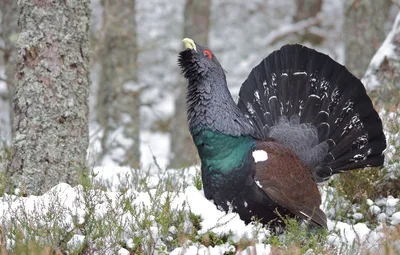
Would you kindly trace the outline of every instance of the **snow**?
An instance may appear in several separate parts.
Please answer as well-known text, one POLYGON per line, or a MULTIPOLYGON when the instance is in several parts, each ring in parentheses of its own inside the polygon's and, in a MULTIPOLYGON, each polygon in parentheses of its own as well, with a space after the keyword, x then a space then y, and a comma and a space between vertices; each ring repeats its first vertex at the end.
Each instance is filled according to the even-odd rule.
MULTIPOLYGON (((328 229, 331 230, 339 231, 342 243, 350 245, 354 243, 353 242, 357 241, 361 243, 365 242, 367 238, 371 231, 366 225, 365 223, 357 223, 356 225, 352 225, 345 223, 341 222, 337 222, 328 220, 328 229)), ((332 238, 335 236, 331 237, 332 238)))
POLYGON ((400 223, 400 212, 398 212, 394 213, 391 217, 391 224, 394 225, 399 225, 400 223))
POLYGON ((355 213, 351 216, 356 220, 360 220, 364 218, 363 214, 361 213, 355 213))
POLYGON ((121 248, 118 252, 117 254, 120 255, 130 255, 131 253, 127 250, 123 248, 121 248))
POLYGON ((396 198, 395 198, 392 196, 388 196, 388 197, 386 201, 386 206, 389 207, 396 207, 399 202, 400 199, 396 198))
POLYGON ((84 235, 75 234, 70 240, 67 244, 68 248, 74 250, 80 247, 84 241, 85 237, 84 235))
POLYGON ((369 209, 370 213, 375 215, 379 215, 381 212, 381 211, 380 207, 376 206, 377 205, 372 205, 369 209))
POLYGON ((170 254, 172 255, 191 254, 195 255, 199 254, 218 255, 222 254, 226 251, 229 250, 230 247, 226 244, 220 246, 218 245, 214 247, 206 247, 202 245, 192 245, 186 248, 178 248, 171 252, 170 254))
MULTIPOLYGON (((122 193, 118 191, 124 184, 124 179, 120 176, 127 176, 131 178, 132 171, 126 167, 108 166, 110 167, 97 167, 93 170, 96 174, 92 179, 97 183, 106 183, 110 184, 108 191, 96 190, 90 190, 86 194, 82 186, 72 187, 68 184, 62 183, 54 187, 42 196, 19 197, 12 195, 6 195, 0 198, 0 217, 4 225, 10 224, 17 215, 31 219, 37 219, 39 215, 47 215, 54 206, 60 206, 57 219, 66 231, 71 231, 76 224, 84 224, 88 211, 84 196, 89 196, 95 203, 95 217, 101 219, 106 216, 109 210, 115 210, 115 216, 123 227, 133 223, 136 218, 143 219, 144 215, 141 213, 135 216, 127 212, 123 212, 119 206, 120 201, 127 198, 131 199, 132 206, 138 206, 142 208, 150 208, 157 194, 156 189, 152 188, 147 191, 140 192, 132 188, 122 193)), ((231 234, 231 242, 237 242, 244 237, 251 239, 256 238, 255 246, 250 246, 239 254, 271 254, 271 245, 262 243, 270 234, 268 230, 253 223, 246 226, 236 213, 226 213, 217 209, 213 202, 206 199, 202 190, 198 190, 195 186, 190 185, 176 193, 171 201, 171 208, 179 210, 186 210, 190 208, 191 213, 199 216, 201 221, 201 228, 198 232, 198 236, 211 231, 218 235, 231 234), (254 236, 256 229, 258 234, 254 236)), ((379 229, 383 229, 384 220, 376 229, 372 229, 365 223, 358 223, 354 225, 344 222, 328 220, 328 228, 329 232, 327 244, 335 246, 344 245, 351 246, 355 243, 373 246, 383 237, 379 229)), ((182 246, 173 249, 170 254, 222 254, 235 248, 228 243, 210 247, 188 241, 182 246)), ((386 198, 368 202, 371 204, 370 211, 375 214, 379 213, 378 203, 386 208, 396 208, 399 199, 390 196, 386 198)), ((67 246, 72 250, 78 247, 84 241, 85 237, 82 233, 76 233, 68 242, 67 246)), ((148 235, 155 240, 160 240, 159 226, 154 221, 154 217, 150 215, 147 219, 153 222, 149 229, 148 235)), ((377 218, 390 217, 390 224, 395 225, 400 224, 400 211, 387 216, 382 212, 377 218)), ((127 247, 133 247, 133 241, 134 233, 127 227, 124 231, 124 239, 127 247)), ((193 167, 179 176, 187 178, 194 176, 197 168, 193 167)), ((162 179, 153 175, 148 187, 157 185, 162 179)), ((34 222, 37 226, 53 224, 51 222, 42 219, 34 222)), ((122 247, 117 247, 117 254, 128 254, 128 250, 122 247)), ((160 199, 159 204, 164 202, 169 193, 165 192, 159 195, 160 199)), ((170 226, 167 231, 172 235, 177 232, 176 226, 170 226)), ((358 220, 363 220, 363 215, 359 213, 354 213, 353 217, 358 220)), ((326 189, 323 193, 323 200, 327 200, 328 193, 326 189)), ((162 241, 157 241, 157 247, 165 247, 162 241)), ((180 170, 169 169, 168 173, 173 173, 180 170)), ((171 235, 166 240, 174 240, 171 235)), ((10 246, 13 240, 7 240, 10 246)))

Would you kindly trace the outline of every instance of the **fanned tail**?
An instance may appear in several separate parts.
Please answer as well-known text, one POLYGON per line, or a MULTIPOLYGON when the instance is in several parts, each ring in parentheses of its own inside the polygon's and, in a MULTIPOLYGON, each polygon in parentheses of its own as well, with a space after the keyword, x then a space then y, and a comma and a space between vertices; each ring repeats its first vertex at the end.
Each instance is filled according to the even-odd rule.
POLYGON ((272 53, 253 69, 242 86, 239 95, 238 106, 265 138, 273 138, 294 151, 308 165, 314 170, 314 175, 317 181, 327 180, 333 174, 357 168, 382 166, 384 161, 383 151, 386 147, 385 137, 382 128, 382 123, 370 100, 362 83, 343 66, 336 62, 326 55, 300 45, 287 45, 272 53))

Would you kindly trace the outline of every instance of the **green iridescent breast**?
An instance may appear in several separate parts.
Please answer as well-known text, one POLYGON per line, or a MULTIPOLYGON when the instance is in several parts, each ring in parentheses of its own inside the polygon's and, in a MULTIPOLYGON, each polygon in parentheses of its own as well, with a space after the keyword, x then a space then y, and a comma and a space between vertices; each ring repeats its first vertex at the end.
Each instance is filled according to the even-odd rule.
POLYGON ((202 164, 202 168, 212 172, 216 171, 226 173, 234 169, 237 169, 241 167, 249 153, 255 146, 255 140, 250 136, 232 136, 219 133, 206 128, 197 128, 191 131, 195 145, 196 145, 202 164))

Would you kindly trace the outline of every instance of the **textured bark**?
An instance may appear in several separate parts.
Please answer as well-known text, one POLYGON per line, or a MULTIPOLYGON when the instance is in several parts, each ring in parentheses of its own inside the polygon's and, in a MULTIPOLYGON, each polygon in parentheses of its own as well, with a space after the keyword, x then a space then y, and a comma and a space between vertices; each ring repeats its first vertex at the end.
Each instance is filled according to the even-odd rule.
POLYGON ((374 0, 354 0, 350 1, 345 1, 345 12, 344 29, 345 57, 346 55, 345 65, 356 77, 361 78, 365 72, 372 57, 382 42, 385 38, 385 34, 384 25, 387 20, 389 11, 391 4, 391 0, 382 0, 378 1, 374 0))
POLYGON ((296 13, 294 19, 296 21, 307 19, 311 17, 315 17, 321 10, 322 4, 322 0, 296 0, 296 13))
MULTIPOLYGON (((186 113, 185 97, 187 89, 187 84, 182 78, 179 82, 179 93, 175 103, 175 115, 172 121, 171 140, 171 155, 170 166, 175 168, 189 166, 196 162, 197 157, 197 153, 193 144, 192 139, 188 131, 188 127, 186 113)), ((204 46, 208 45, 208 36, 210 25, 210 12, 211 0, 198 1, 194 0, 186 0, 184 12, 184 26, 183 37, 187 37, 204 46)))
POLYGON ((13 119, 13 114, 11 105, 13 94, 13 90, 15 86, 16 81, 15 79, 16 69, 17 51, 15 47, 16 42, 18 38, 19 29, 18 28, 18 6, 17 1, 9 0, 0 0, 0 9, 2 17, 2 23, 1 21, 3 39, 4 41, 4 49, 3 56, 5 67, 5 72, 7 80, 8 95, 7 98, 10 104, 10 122, 12 128, 13 119))
POLYGON ((103 25, 104 40, 102 43, 100 83, 97 98, 97 120, 102 127, 104 132, 101 142, 102 148, 100 156, 100 160, 107 154, 114 151, 123 151, 123 155, 118 154, 112 159, 121 164, 137 168, 140 164, 139 136, 140 132, 140 89, 137 83, 137 62, 138 50, 136 30, 135 9, 135 1, 129 0, 122 0, 115 2, 111 0, 104 0, 103 25))
POLYGON ((18 23, 21 32, 17 44, 18 53, 17 64, 17 81, 13 100, 14 120, 14 136, 12 148, 12 161, 8 170, 13 178, 15 185, 25 194, 40 194, 60 182, 65 182, 76 185, 78 172, 86 169, 86 153, 88 146, 88 98, 89 86, 88 55, 88 31, 90 15, 89 0, 43 0, 39 1, 25 0, 18 0, 20 14, 18 23))
MULTIPOLYGON (((296 0, 296 12, 294 17, 294 21, 297 22, 311 18, 315 17, 321 12, 322 4, 322 0, 296 0)), ((315 45, 318 44, 322 43, 322 42, 324 38, 318 35, 312 33, 307 30, 306 30, 299 38, 301 42, 308 41, 315 45)))

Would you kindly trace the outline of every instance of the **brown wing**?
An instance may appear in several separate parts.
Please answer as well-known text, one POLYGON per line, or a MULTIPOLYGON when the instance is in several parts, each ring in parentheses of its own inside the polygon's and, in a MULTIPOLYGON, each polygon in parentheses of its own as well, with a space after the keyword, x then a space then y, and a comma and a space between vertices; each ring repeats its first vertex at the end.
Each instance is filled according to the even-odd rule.
POLYGON ((325 214, 319 207, 321 203, 321 196, 310 170, 297 156, 294 152, 286 148, 277 142, 273 141, 264 141, 256 143, 256 150, 263 150, 267 152, 269 158, 265 161, 256 162, 256 177, 263 189, 271 198, 294 214, 303 219, 310 219, 313 223, 326 228, 327 222, 325 214))

